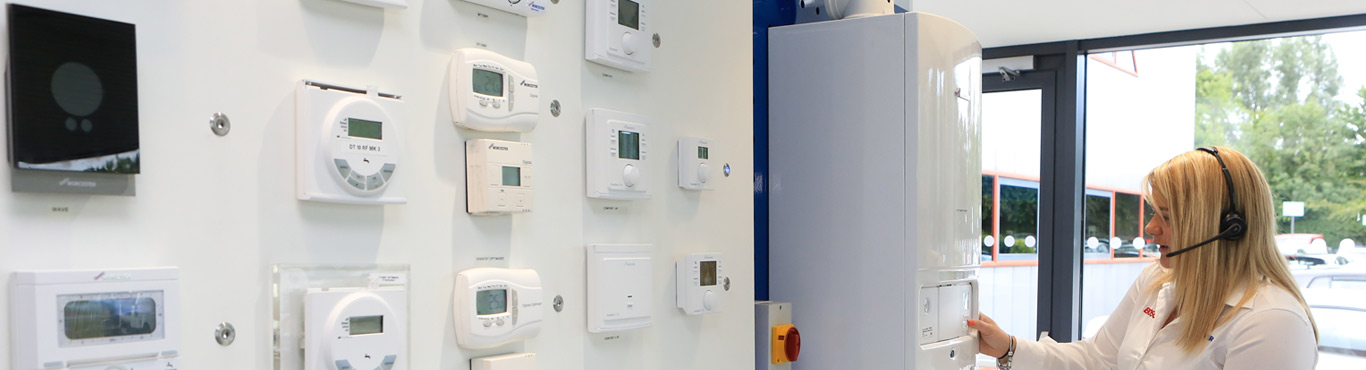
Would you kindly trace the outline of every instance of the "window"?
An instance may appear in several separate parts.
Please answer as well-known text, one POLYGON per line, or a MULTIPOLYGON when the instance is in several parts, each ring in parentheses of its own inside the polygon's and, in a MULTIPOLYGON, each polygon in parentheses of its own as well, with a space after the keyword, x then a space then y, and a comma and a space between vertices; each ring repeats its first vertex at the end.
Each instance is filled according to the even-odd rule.
POLYGON ((1302 263, 1291 265, 1293 275, 1309 284, 1302 289, 1318 320, 1322 347, 1319 369, 1366 368, 1366 350, 1348 343, 1366 343, 1366 336, 1356 331, 1337 331, 1327 317, 1366 313, 1366 301, 1341 298, 1358 297, 1366 285, 1360 277, 1320 276, 1325 269, 1350 268, 1336 265, 1351 262, 1352 257, 1337 254, 1336 247, 1354 245, 1350 240, 1366 240, 1361 199, 1366 199, 1366 113, 1366 50, 1366 31, 1314 35, 1125 51, 1116 55, 1132 55, 1132 66, 1143 66, 1140 74, 1111 58, 1087 58, 1085 181, 1088 188, 1085 207, 1086 264, 1083 269, 1083 334, 1092 334, 1102 324, 1138 273, 1157 256, 1150 237, 1134 240, 1143 232, 1140 223, 1153 215, 1137 189, 1145 173, 1172 157, 1195 148, 1214 145, 1230 147, 1250 157, 1266 175, 1278 213, 1278 248, 1302 263), (1105 258, 1089 246, 1104 243, 1106 216, 1113 220, 1113 257, 1105 258), (1303 213, 1287 215, 1279 206, 1288 201, 1303 202, 1303 213), (1108 199, 1095 189, 1117 188, 1108 199), (1105 210, 1104 200, 1113 199, 1111 210, 1105 210))

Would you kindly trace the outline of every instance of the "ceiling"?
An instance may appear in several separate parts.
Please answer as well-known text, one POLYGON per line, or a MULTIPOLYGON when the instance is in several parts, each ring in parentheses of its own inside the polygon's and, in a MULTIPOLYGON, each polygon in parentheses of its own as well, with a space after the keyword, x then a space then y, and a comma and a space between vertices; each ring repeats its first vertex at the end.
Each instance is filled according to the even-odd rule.
POLYGON ((957 21, 973 31, 985 47, 992 47, 1170 31, 1360 14, 1366 14, 1366 1, 1358 0, 897 0, 896 4, 915 10, 941 15, 957 21))

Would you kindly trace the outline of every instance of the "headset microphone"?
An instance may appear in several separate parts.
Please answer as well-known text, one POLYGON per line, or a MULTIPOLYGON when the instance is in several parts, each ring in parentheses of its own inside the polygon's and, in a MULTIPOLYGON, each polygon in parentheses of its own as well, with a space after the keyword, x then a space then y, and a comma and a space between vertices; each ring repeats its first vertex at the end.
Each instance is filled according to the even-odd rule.
POLYGON ((1221 239, 1226 240, 1239 240, 1246 232, 1247 226, 1245 220, 1237 209, 1236 200, 1236 195, 1229 170, 1220 157, 1217 148, 1211 147, 1198 149, 1214 156, 1220 165, 1229 193, 1229 211, 1223 213, 1221 217, 1220 229, 1221 231, 1218 235, 1189 247, 1168 253, 1165 257, 1173 257, 1221 239))

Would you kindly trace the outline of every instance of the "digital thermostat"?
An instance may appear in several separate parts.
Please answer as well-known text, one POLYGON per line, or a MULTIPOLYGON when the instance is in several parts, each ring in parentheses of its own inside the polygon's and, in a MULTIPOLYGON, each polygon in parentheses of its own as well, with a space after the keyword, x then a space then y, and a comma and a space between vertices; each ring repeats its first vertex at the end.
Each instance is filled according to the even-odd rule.
POLYGON ((305 295, 304 349, 306 370, 402 370, 408 368, 407 343, 406 292, 401 287, 380 287, 375 289, 357 288, 311 288, 305 295))
POLYGON ((587 330, 591 333, 598 333, 629 330, 652 326, 653 278, 652 245, 604 244, 595 244, 587 246, 587 297, 588 301, 587 316, 587 330))
POLYGON ((528 269, 474 268, 457 273, 454 297, 454 318, 457 341, 461 347, 473 349, 490 348, 515 341, 533 338, 539 333, 543 315, 541 280, 536 271, 528 269))
POLYGON ((650 55, 653 34, 651 30, 649 12, 652 8, 653 0, 588 0, 586 5, 585 34, 585 56, 587 60, 608 66, 629 71, 649 71, 650 55))
POLYGON ((504 132, 529 132, 535 128, 539 115, 539 86, 535 67, 528 63, 512 59, 484 49, 466 48, 456 51, 450 67, 450 96, 453 122, 460 127, 481 131, 504 132))
POLYGON ((547 0, 465 0, 465 1, 478 4, 519 15, 525 17, 539 16, 545 14, 546 9, 547 0))
POLYGON ((683 189, 694 190, 713 190, 715 184, 711 181, 715 170, 712 166, 710 160, 712 145, 710 140, 692 137, 686 137, 678 140, 678 186, 683 189))
POLYGON ((380 93, 372 89, 356 89, 304 80, 299 84, 296 99, 296 155, 297 197, 301 200, 362 204, 393 204, 407 202, 398 183, 402 176, 395 176, 402 164, 403 145, 402 124, 400 118, 402 103, 397 95, 380 93))
POLYGON ((15 272, 11 280, 10 308, 11 352, 11 369, 20 370, 55 369, 90 369, 89 364, 100 364, 94 369, 177 369, 179 362, 179 284, 177 267, 164 268, 15 272))
POLYGON ((533 172, 532 149, 530 143, 505 141, 486 139, 467 140, 466 145, 467 213, 480 215, 505 214, 531 212, 533 204, 533 172))
POLYGON ((676 296, 677 306, 689 315, 695 315, 719 312, 722 310, 722 297, 729 288, 729 280, 724 270, 721 254, 717 253, 689 254, 683 260, 676 263, 677 285, 676 296))
POLYGON ((637 115, 603 109, 590 109, 587 114, 586 123, 586 162, 587 196, 591 198, 612 199, 642 199, 651 197, 647 160, 650 152, 648 125, 645 117, 637 115))

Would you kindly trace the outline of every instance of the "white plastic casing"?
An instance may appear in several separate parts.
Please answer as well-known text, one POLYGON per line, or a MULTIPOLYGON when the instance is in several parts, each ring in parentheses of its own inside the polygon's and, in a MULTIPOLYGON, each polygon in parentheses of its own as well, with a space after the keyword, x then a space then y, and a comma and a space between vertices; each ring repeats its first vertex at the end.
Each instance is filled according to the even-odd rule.
MULTIPOLYGON (((405 203, 402 186, 401 163, 404 147, 401 114, 402 103, 395 95, 378 93, 374 89, 362 90, 318 83, 305 80, 299 83, 296 99, 296 187, 298 199, 305 200, 357 204, 396 204, 405 203), (372 129, 372 122, 379 122, 379 139, 351 135, 351 120, 359 120, 372 129)), ((358 127, 356 135, 362 135, 358 127)))
POLYGON ((403 370, 408 368, 407 350, 408 326, 405 289, 398 287, 381 287, 374 289, 356 288, 310 289, 305 295, 305 334, 304 338, 305 370, 403 370), (380 315, 380 333, 351 335, 351 318, 366 318, 380 315))
POLYGON ((505 141, 486 139, 476 139, 466 141, 467 213, 479 215, 492 215, 531 212, 534 198, 532 148, 530 143, 505 141), (509 179, 506 175, 514 176, 509 179))
POLYGON ((588 291, 587 330, 591 333, 622 331, 652 326, 653 281, 652 276, 652 245, 595 244, 587 246, 587 279, 588 291))
POLYGON ((533 353, 515 353, 503 355, 477 358, 471 360, 471 370, 537 370, 536 363, 536 355, 533 353))
POLYGON ((512 59, 484 49, 466 48, 457 50, 450 65, 450 91, 452 120, 458 126, 478 131, 501 132, 528 132, 534 129, 539 118, 539 86, 535 67, 528 63, 512 59), (485 90, 476 93, 476 86, 485 90))
POLYGON ((650 11, 652 11, 654 0, 586 0, 585 32, 585 56, 587 60, 623 70, 644 72, 649 71, 650 53, 653 46, 650 11), (636 7, 635 18, 637 27, 631 27, 632 14, 629 14, 633 3, 636 7))
MULTIPOLYGON (((180 304, 178 267, 139 269, 22 271, 13 273, 10 290, 10 370, 62 369, 80 370, 91 369, 175 369, 179 362, 179 316, 180 304), (70 339, 64 324, 64 310, 83 301, 99 299, 119 299, 123 298, 151 299, 155 307, 155 322, 141 322, 152 330, 145 334, 70 339)), ((142 325, 120 318, 120 323, 136 327, 142 325)))
POLYGON ((406 0, 342 0, 344 1, 357 4, 378 7, 385 8, 406 9, 408 6, 406 0))
POLYGON ((771 294, 801 308, 792 316, 808 343, 831 338, 848 339, 842 346, 804 346, 796 369, 973 369, 978 346, 964 319, 978 317, 978 283, 982 249, 981 210, 981 46, 969 29, 946 18, 915 12, 777 27, 768 30, 771 60, 804 60, 770 65, 770 120, 779 124, 769 130, 769 206, 771 294), (886 296, 903 297, 907 304, 886 305, 832 304, 886 296), (810 74, 809 65, 856 65, 875 62, 886 69, 834 68, 810 74), (834 325, 811 325, 834 317, 857 317, 834 325), (832 241, 857 240, 846 248, 830 248, 832 241), (865 37, 869 34, 885 35, 876 40, 865 37))
POLYGON ((538 334, 543 320, 543 299, 541 281, 537 272, 530 269, 475 268, 462 271, 457 274, 453 301, 457 343, 462 347, 472 349, 492 348, 506 343, 533 338, 538 334), (506 290, 502 294, 502 312, 478 313, 478 298, 481 291, 495 298, 498 290, 506 290))
POLYGON ((677 307, 683 310, 687 315, 697 315, 721 312, 723 305, 723 298, 728 288, 728 275, 725 274, 724 263, 720 253, 706 253, 702 254, 688 254, 683 260, 676 263, 677 284, 676 295, 677 307))
POLYGON ((588 110, 586 118, 586 162, 587 196, 591 198, 628 200, 649 198, 651 195, 649 170, 650 136, 647 119, 643 116, 597 108, 588 110), (639 150, 633 153, 634 148, 639 150))
POLYGON ((711 164, 709 158, 715 154, 710 140, 692 137, 685 137, 678 140, 678 186, 683 189, 694 190, 713 190, 715 173, 719 170, 711 164))
POLYGON ((551 2, 548 0, 465 0, 465 1, 486 6, 492 8, 519 15, 525 17, 531 17, 544 15, 547 10, 545 5, 551 2))

